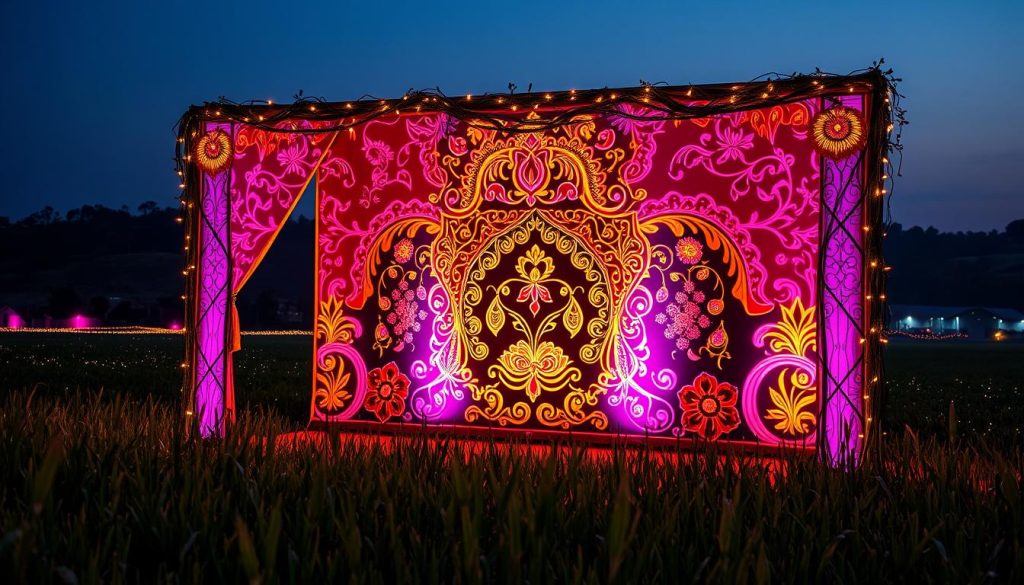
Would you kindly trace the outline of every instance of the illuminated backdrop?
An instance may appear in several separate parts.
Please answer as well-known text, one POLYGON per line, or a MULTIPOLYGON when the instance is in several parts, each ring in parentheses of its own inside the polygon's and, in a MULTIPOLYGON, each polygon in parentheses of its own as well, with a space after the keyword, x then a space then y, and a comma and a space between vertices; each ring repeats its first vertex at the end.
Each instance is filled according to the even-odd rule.
POLYGON ((419 92, 397 100, 331 104, 307 101, 284 107, 213 104, 191 110, 182 123, 181 166, 190 224, 192 305, 188 414, 198 416, 202 434, 222 433, 233 409, 230 353, 239 347, 232 299, 254 270, 310 181, 316 183, 316 320, 310 419, 317 425, 478 433, 570 433, 578 437, 726 441, 730 444, 818 448, 830 462, 862 452, 870 429, 870 398, 877 392, 880 277, 877 234, 884 189, 891 86, 881 71, 846 77, 803 77, 738 85, 614 90, 454 98, 419 92))

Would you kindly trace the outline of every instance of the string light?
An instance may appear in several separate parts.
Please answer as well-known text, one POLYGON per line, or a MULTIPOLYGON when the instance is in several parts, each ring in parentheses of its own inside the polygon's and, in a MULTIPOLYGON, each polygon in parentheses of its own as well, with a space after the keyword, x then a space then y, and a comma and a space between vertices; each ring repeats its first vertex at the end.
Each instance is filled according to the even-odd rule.
POLYGON ((958 331, 943 333, 935 333, 927 330, 924 332, 913 332, 901 330, 896 330, 888 329, 885 334, 891 337, 895 336, 922 341, 942 341, 958 339, 965 339, 969 337, 968 334, 958 331))

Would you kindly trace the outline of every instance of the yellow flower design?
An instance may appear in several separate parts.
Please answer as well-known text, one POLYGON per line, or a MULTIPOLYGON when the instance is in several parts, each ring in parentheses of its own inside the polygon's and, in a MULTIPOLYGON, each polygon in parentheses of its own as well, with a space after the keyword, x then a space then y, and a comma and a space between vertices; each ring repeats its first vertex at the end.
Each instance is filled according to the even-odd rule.
POLYGON ((572 381, 580 379, 579 369, 570 366, 571 362, 561 348, 548 341, 542 342, 535 348, 523 340, 519 340, 499 356, 497 365, 491 366, 489 373, 498 377, 510 390, 525 391, 531 402, 535 402, 543 391, 550 392, 560 391, 572 381))
POLYGON ((816 417, 810 408, 816 400, 815 390, 810 386, 811 378, 807 372, 796 370, 791 373, 787 382, 788 369, 783 369, 778 376, 776 387, 769 388, 771 401, 775 407, 768 409, 765 419, 776 422, 775 429, 784 433, 792 435, 806 434, 816 423, 816 417))
POLYGON ((815 307, 805 308, 801 300, 798 296, 789 307, 782 306, 782 319, 763 335, 773 352, 800 356, 804 356, 808 350, 814 351, 816 347, 816 336, 815 307))

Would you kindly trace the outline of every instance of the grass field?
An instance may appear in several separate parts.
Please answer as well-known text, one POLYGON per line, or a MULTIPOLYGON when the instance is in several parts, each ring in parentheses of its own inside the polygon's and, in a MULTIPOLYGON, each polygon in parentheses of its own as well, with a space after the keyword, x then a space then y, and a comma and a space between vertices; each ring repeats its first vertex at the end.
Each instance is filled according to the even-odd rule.
POLYGON ((0 335, 0 384, 9 390, 0 402, 0 582, 344 581, 368 582, 635 582, 640 581, 749 583, 1014 582, 1024 581, 1024 495, 1021 491, 1024 345, 891 345, 888 355, 889 391, 883 423, 887 431, 885 464, 850 472, 827 469, 808 459, 784 459, 779 469, 714 453, 676 458, 673 453, 607 452, 595 457, 570 448, 539 454, 531 450, 412 439, 389 444, 322 444, 272 450, 273 437, 303 427, 308 407, 309 339, 248 337, 236 362, 240 421, 235 435, 225 442, 192 443, 179 439, 175 417, 182 340, 173 337, 0 335), (956 425, 949 425, 950 401, 955 401, 956 425))

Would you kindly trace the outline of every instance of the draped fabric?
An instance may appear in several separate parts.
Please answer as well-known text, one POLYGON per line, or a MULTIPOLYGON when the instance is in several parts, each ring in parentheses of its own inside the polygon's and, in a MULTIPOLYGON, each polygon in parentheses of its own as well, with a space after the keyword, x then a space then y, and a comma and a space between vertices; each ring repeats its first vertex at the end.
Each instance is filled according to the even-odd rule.
MULTIPOLYGON (((335 135, 331 133, 304 134, 275 132, 243 125, 236 132, 234 139, 234 155, 230 193, 231 211, 232 276, 233 292, 237 294, 251 275, 271 245, 312 178, 335 135)), ((282 128, 316 128, 315 122, 280 124, 282 128)))
MULTIPOLYGON (((234 418, 234 398, 232 353, 240 349, 240 325, 234 299, 269 249, 309 183, 335 135, 331 133, 278 132, 245 125, 211 124, 206 129, 209 138, 203 146, 222 150, 206 152, 210 172, 205 173, 203 196, 203 214, 206 219, 201 233, 200 312, 197 334, 199 339, 196 407, 201 414, 201 431, 205 434, 222 434, 225 424, 234 418), (230 142, 222 146, 213 138, 222 132, 230 142), (216 157, 222 155, 229 157, 222 168, 216 157)), ((287 130, 315 129, 317 122, 283 122, 280 127, 287 130)))

